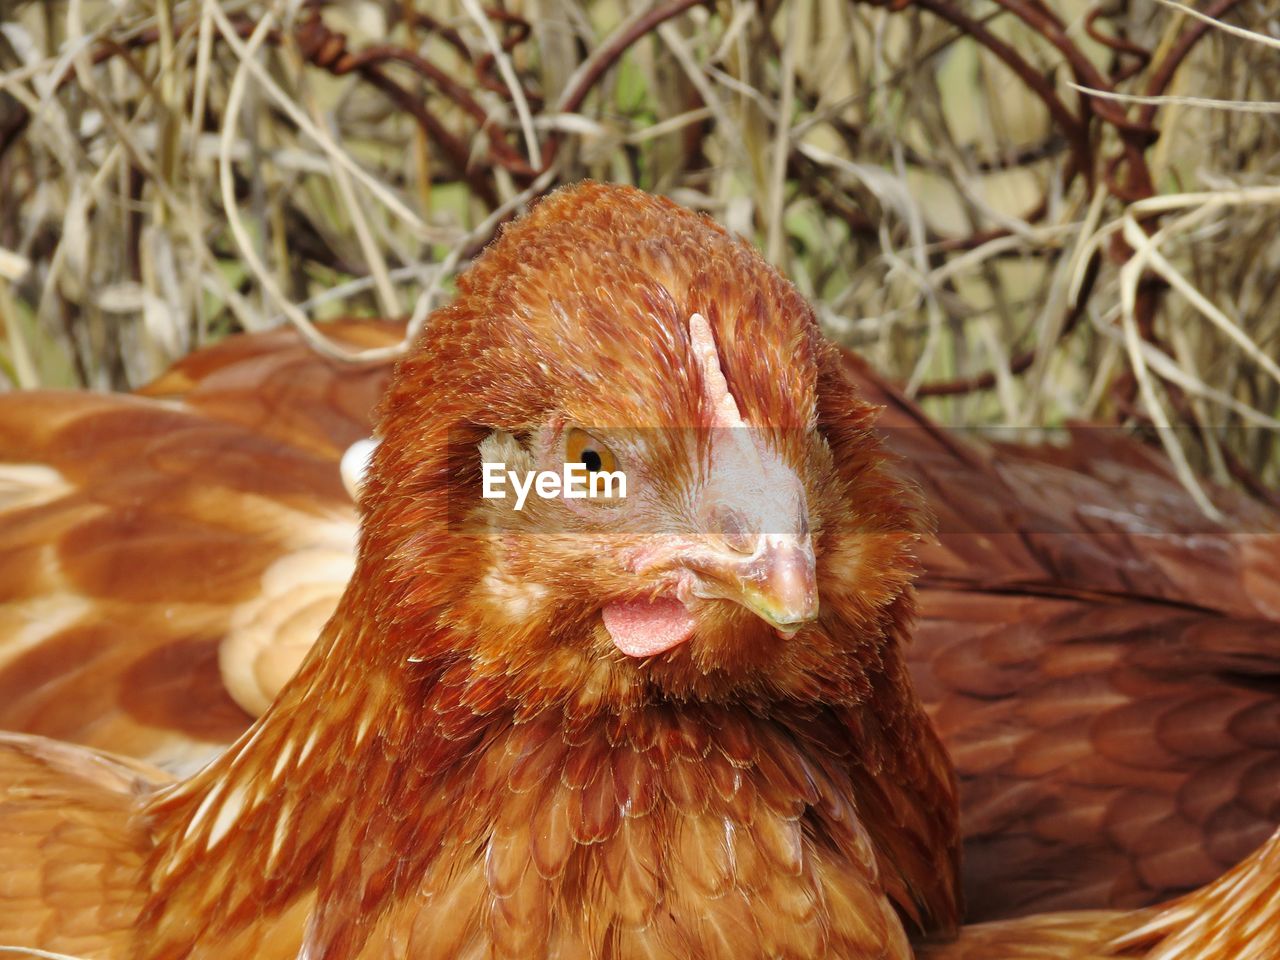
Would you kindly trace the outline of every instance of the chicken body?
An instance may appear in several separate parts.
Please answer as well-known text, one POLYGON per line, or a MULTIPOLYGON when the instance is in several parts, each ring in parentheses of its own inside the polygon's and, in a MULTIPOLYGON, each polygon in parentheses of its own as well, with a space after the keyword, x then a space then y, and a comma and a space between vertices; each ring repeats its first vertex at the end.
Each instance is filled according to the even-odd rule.
POLYGON ((362 489, 363 530, 353 578, 318 642, 269 709, 227 752, 184 781, 39 739, 12 735, 0 742, 0 858, 19 864, 0 913, 0 941, 110 958, 601 957, 910 957, 906 929, 945 930, 959 919, 956 806, 952 770, 909 681, 903 648, 913 610, 913 550, 921 529, 913 494, 889 469, 838 352, 819 337, 811 310, 758 256, 708 221, 635 191, 587 185, 555 195, 504 234, 469 273, 392 380, 379 422, 380 445, 362 489), (540 501, 518 517, 476 497, 480 450, 504 449, 536 466, 564 462, 574 436, 619 431, 598 447, 645 482, 633 505, 540 501), (628 644, 658 619, 663 630, 640 638, 653 655, 628 656, 628 644))
MULTIPOLYGON (((153 399, 84 393, 18 392, 0 400, 0 726, 136 757, 174 772, 193 773, 237 739, 253 719, 238 702, 260 714, 314 643, 352 572, 358 519, 334 465, 343 450, 370 430, 371 408, 385 388, 387 374, 323 361, 280 330, 251 342, 231 340, 188 359, 149 390, 153 399)), ((368 322, 334 328, 354 347, 392 342, 400 328, 368 322)))
MULTIPOLYGON (((1070 447, 1042 452, 963 440, 936 428, 856 359, 843 358, 838 379, 885 408, 879 424, 940 521, 938 539, 922 545, 921 620, 906 651, 915 682, 960 771, 969 917, 997 921, 1035 911, 1054 912, 966 928, 958 942, 928 947, 930 958, 1094 960, 1103 956, 1251 960, 1274 954, 1279 927, 1275 856, 1279 840, 1248 856, 1280 820, 1280 540, 1273 515, 1241 501, 1220 500, 1236 527, 1207 524, 1160 460, 1133 443, 1081 432, 1070 447), (1160 910, 1137 908, 1218 880, 1160 910)), ((127 398, 17 396, 0 403, 8 513, 0 511, 9 618, 0 637, 0 724, 149 758, 180 772, 225 748, 262 711, 308 647, 351 575, 349 503, 337 482, 336 455, 367 430, 370 400, 385 387, 386 371, 336 366, 316 358, 287 333, 233 340, 186 360, 151 391, 182 400, 159 407, 127 398)), ((325 737, 347 735, 334 750, 359 759, 368 740, 355 743, 350 723, 293 712, 274 732, 177 789, 162 772, 13 737, 0 755, 0 779, 18 786, 0 824, 0 846, 24 870, 13 873, 0 919, 8 938, 84 955, 135 956, 141 943, 180 957, 184 936, 234 951, 293 956, 315 909, 320 882, 307 879, 300 892, 272 870, 316 878, 330 843, 372 813, 339 790, 337 804, 361 810, 344 818, 327 802, 327 779, 378 781, 315 767, 325 737), (256 887, 232 867, 274 850, 256 887), (219 854, 233 828, 260 843, 219 854), (172 917, 214 917, 223 926, 198 930, 172 917), (139 830, 138 810, 155 809, 154 829, 139 830), (299 865, 290 837, 318 860, 299 865), (150 899, 149 928, 139 934, 136 920, 150 899)), ((703 837, 713 855, 693 857, 710 810, 755 819, 758 783, 789 783, 765 764, 729 763, 743 783, 731 804, 724 751, 658 735, 674 716, 667 711, 631 713, 626 742, 583 721, 571 738, 495 708, 483 737, 524 729, 506 750, 540 757, 550 772, 534 787, 529 768, 489 757, 496 796, 510 802, 477 812, 462 779, 441 779, 449 804, 433 799, 430 814, 470 825, 472 863, 486 822, 499 823, 509 807, 549 837, 494 921, 482 905, 493 889, 457 864, 456 896, 481 905, 477 911, 430 906, 431 897, 382 913, 366 955, 402 955, 409 929, 472 937, 477 951, 517 916, 535 939, 584 949, 571 924, 555 934, 537 903, 552 902, 555 918, 618 916, 664 876, 726 911, 707 915, 683 954, 743 948, 744 856, 763 852, 769 865, 770 832, 735 831, 730 843, 703 837), (627 770, 668 814, 637 819, 607 812, 631 801, 627 770), (667 840, 660 868, 619 872, 620 856, 667 840), (668 798, 664 772, 709 766, 668 798), (724 862, 731 855, 741 894, 728 891, 724 862), (588 911, 579 895, 598 888, 606 901, 588 911), (585 768, 607 754, 602 773, 584 782, 585 768)), ((841 758, 841 728, 852 718, 765 711, 778 725, 752 722, 737 729, 757 757, 801 742, 806 771, 859 798, 861 833, 875 849, 881 889, 851 915, 871 919, 860 937, 898 935, 875 920, 888 900, 907 908, 884 859, 920 872, 920 825, 897 836, 916 837, 885 855, 886 839, 861 822, 894 821, 911 805, 857 774, 881 768, 841 758)), ((725 725, 720 703, 680 714, 702 736, 725 725)), ((373 324, 349 324, 339 334, 361 345, 387 342, 398 333, 373 324)), ((513 851, 533 850, 530 825, 503 826, 513 851)), ((814 931, 792 910, 772 914, 770 924, 814 931)), ((828 403, 866 416, 854 397, 828 403)))
POLYGON ((881 426, 938 519, 938 538, 922 548, 921 617, 908 652, 913 680, 956 764, 960 776, 967 918, 989 920, 1062 910, 1132 909, 1161 903, 1210 883, 1261 847, 1280 823, 1280 524, 1274 511, 1223 490, 1214 493, 1227 522, 1207 520, 1182 487, 1164 457, 1110 429, 1075 428, 1068 444, 1032 448, 981 442, 937 428, 870 373, 859 378, 865 394, 886 406, 881 426))

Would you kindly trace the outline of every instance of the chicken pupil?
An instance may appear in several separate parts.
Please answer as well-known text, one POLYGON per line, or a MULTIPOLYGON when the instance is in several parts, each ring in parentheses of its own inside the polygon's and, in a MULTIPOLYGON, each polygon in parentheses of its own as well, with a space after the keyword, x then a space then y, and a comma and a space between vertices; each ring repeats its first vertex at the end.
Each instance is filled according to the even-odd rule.
POLYGON ((594 473, 600 471, 602 467, 602 459, 599 453, 594 450, 588 449, 583 451, 580 457, 580 462, 585 465, 589 473, 594 473))

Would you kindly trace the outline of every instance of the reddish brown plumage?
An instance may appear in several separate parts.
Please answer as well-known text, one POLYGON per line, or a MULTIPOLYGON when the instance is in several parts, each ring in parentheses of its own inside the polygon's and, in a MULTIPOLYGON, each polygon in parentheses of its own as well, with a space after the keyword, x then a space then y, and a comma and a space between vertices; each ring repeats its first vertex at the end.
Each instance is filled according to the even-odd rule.
MULTIPOLYGON (((940 521, 940 537, 923 548, 922 623, 909 653, 913 675, 960 769, 972 916, 991 920, 1044 909, 1140 906, 1208 882, 1259 843, 1280 817, 1276 623, 1280 618, 1280 543, 1273 515, 1229 497, 1220 505, 1251 538, 1206 523, 1158 458, 1133 443, 1082 431, 1068 449, 1032 451, 956 438, 936 428, 860 363, 846 357, 842 376, 819 372, 841 392, 844 376, 887 409, 880 423, 940 521)), ((124 622, 87 607, 80 615, 92 638, 75 625, 0 668, 0 682, 20 699, 0 702, 0 723, 168 760, 196 734, 195 751, 208 751, 248 720, 231 707, 218 728, 184 696, 160 696, 171 687, 225 699, 217 672, 185 673, 186 628, 175 629, 162 598, 183 595, 153 564, 148 575, 116 564, 116 583, 135 579, 152 590, 126 605, 124 622), (71 642, 105 653, 71 671, 71 642), (152 625, 145 642, 129 626, 134 617, 152 625)), ((228 485, 216 464, 225 444, 251 444, 266 457, 315 456, 293 497, 304 512, 344 512, 332 466, 338 450, 363 431, 361 411, 386 374, 335 367, 310 355, 288 334, 234 341, 189 361, 160 383, 163 396, 188 395, 186 413, 131 407, 140 439, 177 431, 194 487, 228 485), (260 380, 285 369, 293 379, 260 380)), ((654 802, 660 769, 682 770, 678 744, 657 736, 664 719, 627 729, 668 749, 659 765, 652 750, 622 752, 606 767, 597 758, 616 747, 587 722, 569 740, 530 733, 496 795, 510 802, 461 815, 454 795, 423 793, 438 812, 471 824, 520 812, 497 833, 497 851, 527 851, 554 875, 556 845, 532 842, 533 805, 543 803, 539 837, 572 837, 572 848, 602 852, 602 876, 620 905, 654 884, 652 839, 615 814, 619 802, 654 802), (541 763, 562 773, 555 792, 545 781, 514 791, 541 763), (612 826, 640 854, 623 858, 604 836, 612 826)), ((1274 843, 1221 882, 1161 912, 1054 914, 973 929, 937 956, 982 960, 1135 956, 1235 959, 1277 930, 1274 843)), ((56 579, 32 575, 34 551, 83 519, 83 502, 113 504, 111 477, 129 467, 148 440, 80 470, 76 489, 15 505, 25 541, 3 516, 4 542, 30 544, 12 554, 14 598, 60 597, 56 579)), ((546 882, 537 869, 452 875, 449 900, 417 919, 389 911, 372 942, 403 928, 421 950, 428 924, 441 945, 470 934, 465 901, 493 888, 508 894, 495 938, 544 929, 546 882)), ((239 532, 224 567, 244 585, 201 613, 204 650, 217 646, 240 602, 253 602, 264 563, 299 546, 272 523, 249 526, 231 510, 217 524, 239 532)), ((8 459, 65 464, 63 421, 32 414, 55 402, 78 418, 128 401, 75 398, 0 403, 8 459)), ((314 898, 283 885, 273 895, 284 919, 212 937, 208 955, 291 953, 314 898)), ((446 737, 434 755, 474 734, 475 709, 490 718, 500 713, 506 682, 464 683, 447 671, 429 725, 446 737)), ((227 897, 196 844, 196 858, 170 881, 225 918, 257 917, 256 899, 232 883, 227 897)), ((345 811, 309 801, 318 790, 293 774, 278 779, 278 802, 302 813, 289 823, 301 846, 335 831, 345 811)), ((758 738, 728 730, 707 763, 710 795, 723 798, 727 758, 742 761, 758 738)), ((662 860, 691 891, 719 889, 722 858, 662 860)), ((849 775, 865 822, 900 817, 895 798, 849 775)), ((910 874, 921 853, 900 839, 928 832, 917 828, 868 840, 910 874)), ((113 527, 102 554, 145 548, 146 523, 113 527)), ((86 812, 75 811, 75 787, 58 786, 58 803, 74 817, 111 817, 117 801, 93 798, 86 812)), ((265 509, 277 487, 268 472, 254 471, 238 483, 265 509)), ((716 938, 755 930, 724 896, 716 938)), ((205 540, 181 534, 172 540, 189 560, 169 565, 185 573, 198 562, 205 540)), ((679 832, 675 849, 728 849, 693 826, 679 832)), ((158 808, 175 822, 192 811, 191 794, 182 791, 158 808)), ((182 921, 155 922, 156 942, 185 943, 182 921)), ((537 690, 575 675, 572 663, 539 673, 537 690)), ((844 897, 854 917, 876 917, 864 898, 844 897)), ((699 788, 679 779, 673 789, 700 807, 699 788)), ((353 337, 385 338, 394 332, 352 324, 353 337)), ((169 511, 195 510, 193 498, 174 497, 169 511)), ((515 956, 530 946, 502 941, 515 956)), ((731 795, 741 816, 746 795, 731 795)))
MULTIPOLYGON (((348 568, 353 523, 348 499, 329 457, 272 441, 258 432, 221 420, 128 397, 33 393, 5 397, 0 416, 9 485, 0 555, 4 605, 0 611, 7 653, 0 668, 0 725, 140 756, 176 768, 195 769, 239 734, 250 718, 226 695, 218 669, 219 646, 252 625, 253 608, 263 594, 263 577, 282 556, 334 556, 348 568)), ((314 632, 332 611, 332 600, 314 619, 314 632)))
POLYGON ((939 520, 939 539, 922 550, 921 620, 909 652, 913 677, 956 764, 961 784, 967 898, 971 918, 989 920, 1038 911, 1147 906, 1207 884, 1257 848, 1280 822, 1280 528, 1275 512, 1223 491, 1214 491, 1228 522, 1209 521, 1177 482, 1163 457, 1109 429, 1076 428, 1068 446, 1033 448, 997 445, 940 431, 868 371, 863 391, 886 406, 882 424, 939 520))
MULTIPOLYGON (((751 251, 708 221, 637 192, 588 185, 552 198, 510 229, 460 285, 459 300, 439 313, 390 386, 378 429, 383 438, 363 491, 364 529, 356 575, 313 653, 253 731, 205 771, 132 806, 148 833, 118 842, 146 864, 129 877, 144 902, 128 954, 103 932, 101 955, 146 957, 294 956, 305 942, 308 957, 597 957, 908 956, 906 929, 944 929, 957 920, 955 804, 949 765, 911 689, 902 652, 914 603, 910 585, 918 523, 912 495, 887 469, 870 429, 873 410, 860 401, 804 301, 751 251), (724 376, 743 413, 803 481, 815 536, 822 604, 819 619, 786 641, 748 611, 718 600, 699 606, 699 630, 684 646, 645 661, 620 656, 598 621, 602 603, 642 588, 611 556, 608 525, 594 520, 568 540, 529 529, 492 536, 480 508, 454 513, 477 466, 457 459, 495 429, 523 435, 552 421, 665 428, 706 426, 705 386, 689 354, 687 318, 698 311, 709 319, 724 376), (484 577, 497 571, 504 583, 540 584, 546 592, 513 608, 484 577)), ((656 453, 648 471, 676 489, 694 471, 656 453)), ((37 763, 22 743, 9 749, 37 763)))

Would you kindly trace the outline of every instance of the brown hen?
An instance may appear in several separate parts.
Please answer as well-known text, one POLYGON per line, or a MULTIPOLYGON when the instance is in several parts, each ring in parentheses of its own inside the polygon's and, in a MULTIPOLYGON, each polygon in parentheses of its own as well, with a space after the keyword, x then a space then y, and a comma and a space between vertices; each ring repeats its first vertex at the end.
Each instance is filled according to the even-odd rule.
MULTIPOLYGON (((258 722, 204 770, 170 786, 162 773, 43 739, 11 734, 0 745, 0 859, 17 865, 4 886, 0 941, 103 957, 681 957, 910 957, 907 930, 944 931, 958 920, 956 805, 950 766, 910 685, 904 655, 919 527, 916 498, 889 469, 839 352, 820 338, 809 306, 747 247, 707 220, 635 191, 588 185, 554 195, 503 235, 468 274, 392 380, 377 427, 382 441, 362 484, 362 534, 353 578, 313 650, 258 722), (623 503, 536 500, 525 513, 479 496, 480 458, 532 466, 623 464, 638 486, 623 503)), ((202 382, 171 425, 213 430, 224 468, 211 488, 233 494, 203 552, 210 575, 229 574, 225 590, 172 606, 207 652, 268 572, 296 544, 278 535, 281 511, 315 509, 300 490, 309 459, 237 473, 232 465, 253 444, 278 449, 231 401, 221 410, 202 382), (271 546, 248 568, 220 558, 217 549, 250 550, 255 540, 271 546)), ((25 462, 65 458, 20 491, 8 522, 35 524, 24 543, 57 542, 58 524, 77 522, 61 484, 95 492, 83 509, 124 525, 163 523, 149 499, 178 477, 188 482, 175 517, 195 507, 203 474, 181 444, 167 457, 160 426, 125 426, 138 401, 124 400, 118 453, 165 476, 114 500, 74 479, 75 448, 56 421, 25 462)), ((62 548, 18 598, 88 583, 109 606, 113 583, 161 588, 167 554, 151 551, 149 567, 84 572, 79 552, 62 548)), ((164 756, 138 733, 146 694, 124 694, 146 644, 131 644, 106 674, 123 710, 119 735, 164 756)))
MULTIPOLYGON (((1135 444, 1081 431, 1068 448, 1029 450, 962 439, 939 430, 859 362, 847 357, 845 374, 882 405, 888 440, 941 519, 938 540, 924 547, 923 620, 909 653, 915 678, 960 768, 971 917, 996 918, 1039 910, 1141 905, 1206 883, 1255 847, 1280 817, 1276 620, 1280 618, 1280 543, 1273 516, 1245 502, 1223 501, 1235 529, 1206 523, 1159 459, 1135 444)), ((43 569, 40 577, 15 578, 6 611, 24 650, 0 662, 0 723, 129 752, 181 769, 234 738, 250 718, 226 701, 223 682, 252 713, 260 712, 292 670, 340 594, 350 568, 341 559, 354 519, 335 477, 338 452, 367 430, 367 409, 387 374, 327 363, 283 333, 231 341, 185 361, 150 392, 182 401, 181 412, 111 398, 56 398, 72 416, 37 427, 44 400, 0 403, 6 459, 19 460, 0 540, 17 546, 11 570, 43 569), (138 454, 166 444, 183 452, 182 484, 163 473, 128 503, 133 523, 94 527, 117 508, 116 477, 174 460, 138 454), (126 410, 133 444, 77 469, 74 460, 118 435, 81 416, 120 417, 126 410), (218 464, 231 436, 269 468, 234 478, 218 464), (88 578, 58 539, 95 545, 112 577, 88 578), (192 570, 235 585, 203 595, 198 626, 189 625, 192 570), (312 461, 293 488, 274 482, 277 463, 312 461), (142 563, 166 526, 176 515, 184 528, 165 532, 165 563, 142 563), (214 570, 204 570, 212 524, 224 549, 214 570), (247 523, 224 503, 253 503, 254 526, 247 523)), ((1276 928, 1273 843, 1225 880, 1161 913, 1053 914, 1025 922, 969 928, 952 951, 973 958, 1128 956, 1236 957, 1256 943, 1263 958, 1276 928), (1149 936, 1110 941, 1139 927, 1149 936)), ((390 342, 396 329, 353 322, 340 333, 360 345, 390 342)))
MULTIPOLYGON (((1235 528, 1207 522, 1157 455, 1100 431, 1077 431, 1070 447, 1037 449, 990 444, 939 428, 851 356, 846 369, 864 395, 882 404, 885 437, 940 519, 938 539, 923 545, 922 618, 908 652, 918 687, 956 759, 961 777, 969 913, 985 920, 1037 910, 1146 905, 1208 883, 1259 844, 1280 817, 1275 683, 1280 612, 1280 539, 1269 511, 1220 494, 1235 528)), ((245 565, 235 590, 194 645, 170 611, 188 585, 167 582, 162 574, 199 581, 206 540, 184 532, 233 522, 225 488, 207 499, 159 497, 134 502, 133 510, 183 515, 164 568, 113 561, 113 580, 96 590, 82 577, 51 598, 46 580, 31 581, 29 598, 6 607, 15 620, 37 602, 79 617, 72 625, 51 617, 1 672, 0 722, 13 728, 87 742, 173 767, 186 751, 203 757, 233 740, 249 721, 240 710, 209 711, 224 721, 197 727, 189 704, 224 698, 215 670, 192 673, 191 656, 216 657, 237 701, 259 714, 293 670, 343 591, 352 561, 342 559, 356 519, 335 478, 338 453, 370 427, 357 413, 385 384, 386 368, 356 370, 322 360, 284 331, 229 341, 186 360, 149 392, 184 401, 186 420, 147 406, 158 434, 184 423, 191 485, 218 483, 219 433, 204 418, 228 419, 281 440, 264 463, 305 450, 323 460, 303 494, 328 520, 297 518, 254 473, 240 478, 260 511, 275 510, 294 535, 242 536, 221 555, 224 571, 245 565), (141 594, 127 617, 112 617, 104 604, 141 594), (92 658, 75 652, 75 639, 89 629, 95 639, 92 658), (152 751, 136 737, 135 724, 170 747, 152 751), (170 670, 134 668, 146 656, 170 670), (67 651, 85 662, 71 670, 67 651), (167 656, 171 645, 195 652, 167 656)), ((145 556, 154 522, 115 527, 109 540, 79 529, 87 499, 105 511, 117 472, 147 466, 136 456, 75 472, 81 487, 61 487, 38 507, 46 523, 58 508, 80 512, 57 525, 111 557, 145 556)), ((50 462, 32 418, 14 397, 9 459, 50 462)), ((340 332, 363 330, 360 344, 391 342, 396 328, 351 323, 340 332)), ((71 435, 81 447, 110 430, 49 432, 53 449, 71 435)), ((90 413, 103 398, 63 397, 68 408, 90 413)), ((28 522, 20 501, 8 522, 28 522)))

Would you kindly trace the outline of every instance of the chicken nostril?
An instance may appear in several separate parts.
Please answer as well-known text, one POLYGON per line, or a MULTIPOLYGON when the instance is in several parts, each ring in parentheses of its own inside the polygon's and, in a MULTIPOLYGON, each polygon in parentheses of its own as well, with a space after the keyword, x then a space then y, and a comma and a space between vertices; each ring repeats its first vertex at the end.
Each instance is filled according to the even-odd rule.
POLYGON ((731 506, 719 504, 711 508, 709 515, 710 532, 718 537, 733 551, 747 555, 753 554, 756 548, 756 538, 752 533, 746 518, 742 512, 731 506))

